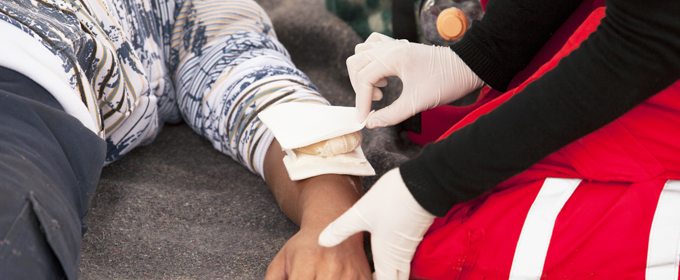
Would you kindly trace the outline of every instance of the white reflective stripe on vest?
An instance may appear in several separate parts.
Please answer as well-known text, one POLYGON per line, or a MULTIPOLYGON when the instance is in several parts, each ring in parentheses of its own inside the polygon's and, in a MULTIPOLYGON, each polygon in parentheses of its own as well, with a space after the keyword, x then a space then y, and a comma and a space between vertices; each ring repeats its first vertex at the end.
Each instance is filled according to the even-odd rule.
POLYGON ((661 193, 654 216, 651 229, 648 250, 646 274, 646 279, 663 280, 669 279, 677 280, 680 262, 680 181, 670 180, 666 183, 661 193))
POLYGON ((558 215, 566 202, 571 196, 581 181, 580 179, 547 178, 540 190, 528 213, 519 238, 514 256, 509 279, 540 279, 542 274, 543 269, 555 222, 558 215))

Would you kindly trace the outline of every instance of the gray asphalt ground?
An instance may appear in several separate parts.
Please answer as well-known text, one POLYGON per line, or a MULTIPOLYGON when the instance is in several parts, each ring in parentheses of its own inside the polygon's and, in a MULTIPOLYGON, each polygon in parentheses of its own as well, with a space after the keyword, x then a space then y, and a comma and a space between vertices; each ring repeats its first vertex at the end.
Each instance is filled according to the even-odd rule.
MULTIPOLYGON (((88 217, 90 228, 84 238, 80 271, 80 279, 262 279, 269 263, 277 252, 298 229, 280 210, 264 181, 228 157, 213 149, 209 142, 200 137, 184 124, 166 126, 155 142, 147 146, 138 148, 125 157, 104 169, 88 217)), ((296 64, 334 105, 353 106, 354 98, 345 68, 345 59, 353 53, 354 45, 362 41, 345 23, 325 10, 323 0, 259 0, 271 17, 280 40, 288 49, 296 64)), ((364 130, 363 148, 369 160, 380 175, 419 151, 419 147, 409 144, 394 127, 376 130, 364 130)), ((375 106, 382 106, 393 99, 400 90, 399 80, 392 79, 385 93, 386 99, 375 106)), ((370 187, 379 176, 362 178, 365 188, 370 187)))

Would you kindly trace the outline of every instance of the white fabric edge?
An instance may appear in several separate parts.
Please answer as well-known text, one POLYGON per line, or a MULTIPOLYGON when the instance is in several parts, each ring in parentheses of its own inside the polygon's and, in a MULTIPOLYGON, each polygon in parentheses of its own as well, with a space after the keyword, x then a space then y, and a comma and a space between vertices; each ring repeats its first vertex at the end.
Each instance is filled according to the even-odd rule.
POLYGON ((555 222, 558 215, 581 181, 580 179, 547 178, 541 188, 527 215, 526 219, 522 228, 513 259, 509 279, 514 280, 522 279, 523 280, 533 279, 537 280, 541 278, 542 273, 555 222))
MULTIPOLYGON (((356 120, 356 107, 334 106, 325 106, 320 104, 292 102, 282 103, 270 107, 257 115, 260 119, 276 137, 283 149, 293 149, 306 146, 325 140, 358 131, 364 128, 367 122, 368 118, 359 124, 356 120), (292 131, 290 124, 294 124, 305 123, 303 119, 294 120, 285 114, 286 107, 295 107, 298 106, 323 106, 332 110, 336 110, 336 113, 347 115, 342 120, 355 121, 356 123, 343 129, 335 130, 331 133, 324 134, 321 136, 313 138, 303 138, 296 136, 304 133, 292 131)), ((306 129, 307 125, 302 128, 306 129)), ((373 113, 373 110, 369 115, 373 113)))
POLYGON ((670 180, 665 184, 660 196, 654 216, 651 228, 648 250, 646 273, 646 279, 661 280, 677 280, 679 275, 680 257, 680 181, 670 180))
POLYGON ((59 103, 65 112, 77 119, 87 128, 100 137, 104 138, 103 132, 100 132, 87 108, 80 98, 80 95, 71 88, 68 78, 64 72, 61 60, 53 54, 41 43, 15 26, 4 21, 0 21, 0 39, 0 65, 13 70, 26 76, 47 90, 59 103))
POLYGON ((336 174, 360 176, 372 176, 376 174, 375 171, 365 157, 361 147, 357 147, 357 149, 353 150, 350 155, 344 154, 344 156, 348 156, 354 158, 355 162, 344 162, 334 157, 330 157, 324 158, 320 156, 310 155, 301 153, 297 154, 297 160, 292 159, 289 155, 284 156, 283 161, 290 178, 294 181, 301 180, 320 175, 327 174, 336 174), (314 159, 313 161, 306 161, 305 158, 314 159), (355 163, 360 160, 362 163, 355 163))

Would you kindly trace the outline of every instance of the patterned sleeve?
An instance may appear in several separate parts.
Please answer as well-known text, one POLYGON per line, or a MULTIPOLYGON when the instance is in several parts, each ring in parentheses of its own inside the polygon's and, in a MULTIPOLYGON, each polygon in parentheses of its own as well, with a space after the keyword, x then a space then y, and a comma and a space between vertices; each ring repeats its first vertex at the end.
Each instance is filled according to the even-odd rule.
POLYGON ((296 68, 285 48, 277 39, 269 19, 263 10, 254 1, 246 0, 230 1, 196 0, 181 3, 173 27, 170 43, 169 60, 180 112, 187 123, 197 132, 211 141, 215 148, 230 156, 263 177, 263 163, 265 154, 274 137, 256 115, 272 105, 288 102, 310 102, 328 104, 304 74, 296 68))
MULTIPOLYGON (((230 156, 261 176, 264 156, 274 137, 257 117, 258 112, 278 103, 291 102, 310 102, 328 104, 304 74, 296 68, 286 50, 277 39, 270 20, 259 5, 250 0, 9 0, 0 2, 0 21, 28 35, 26 42, 41 44, 56 61, 57 76, 69 89, 62 91, 50 90, 67 112, 85 123, 93 123, 91 130, 107 141, 106 164, 111 163, 138 146, 150 143, 158 133, 164 122, 178 122, 183 118, 194 130, 212 142, 215 148, 230 156)), ((23 71, 0 60, 0 64, 30 77, 39 77, 45 69, 31 69, 23 71)))

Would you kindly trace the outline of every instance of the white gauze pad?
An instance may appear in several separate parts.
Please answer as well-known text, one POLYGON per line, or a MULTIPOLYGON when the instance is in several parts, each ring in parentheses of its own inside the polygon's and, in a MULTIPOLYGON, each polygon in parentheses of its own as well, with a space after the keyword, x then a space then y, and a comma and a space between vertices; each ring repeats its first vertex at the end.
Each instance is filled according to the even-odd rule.
POLYGON ((360 147, 348 153, 326 157, 301 153, 292 150, 360 130, 365 126, 366 122, 361 123, 356 120, 356 109, 352 107, 330 106, 310 103, 292 102, 273 106, 258 114, 260 119, 274 135, 286 153, 283 161, 291 180, 300 180, 323 174, 341 174, 361 176, 370 176, 375 175, 375 171, 367 161, 360 147))

